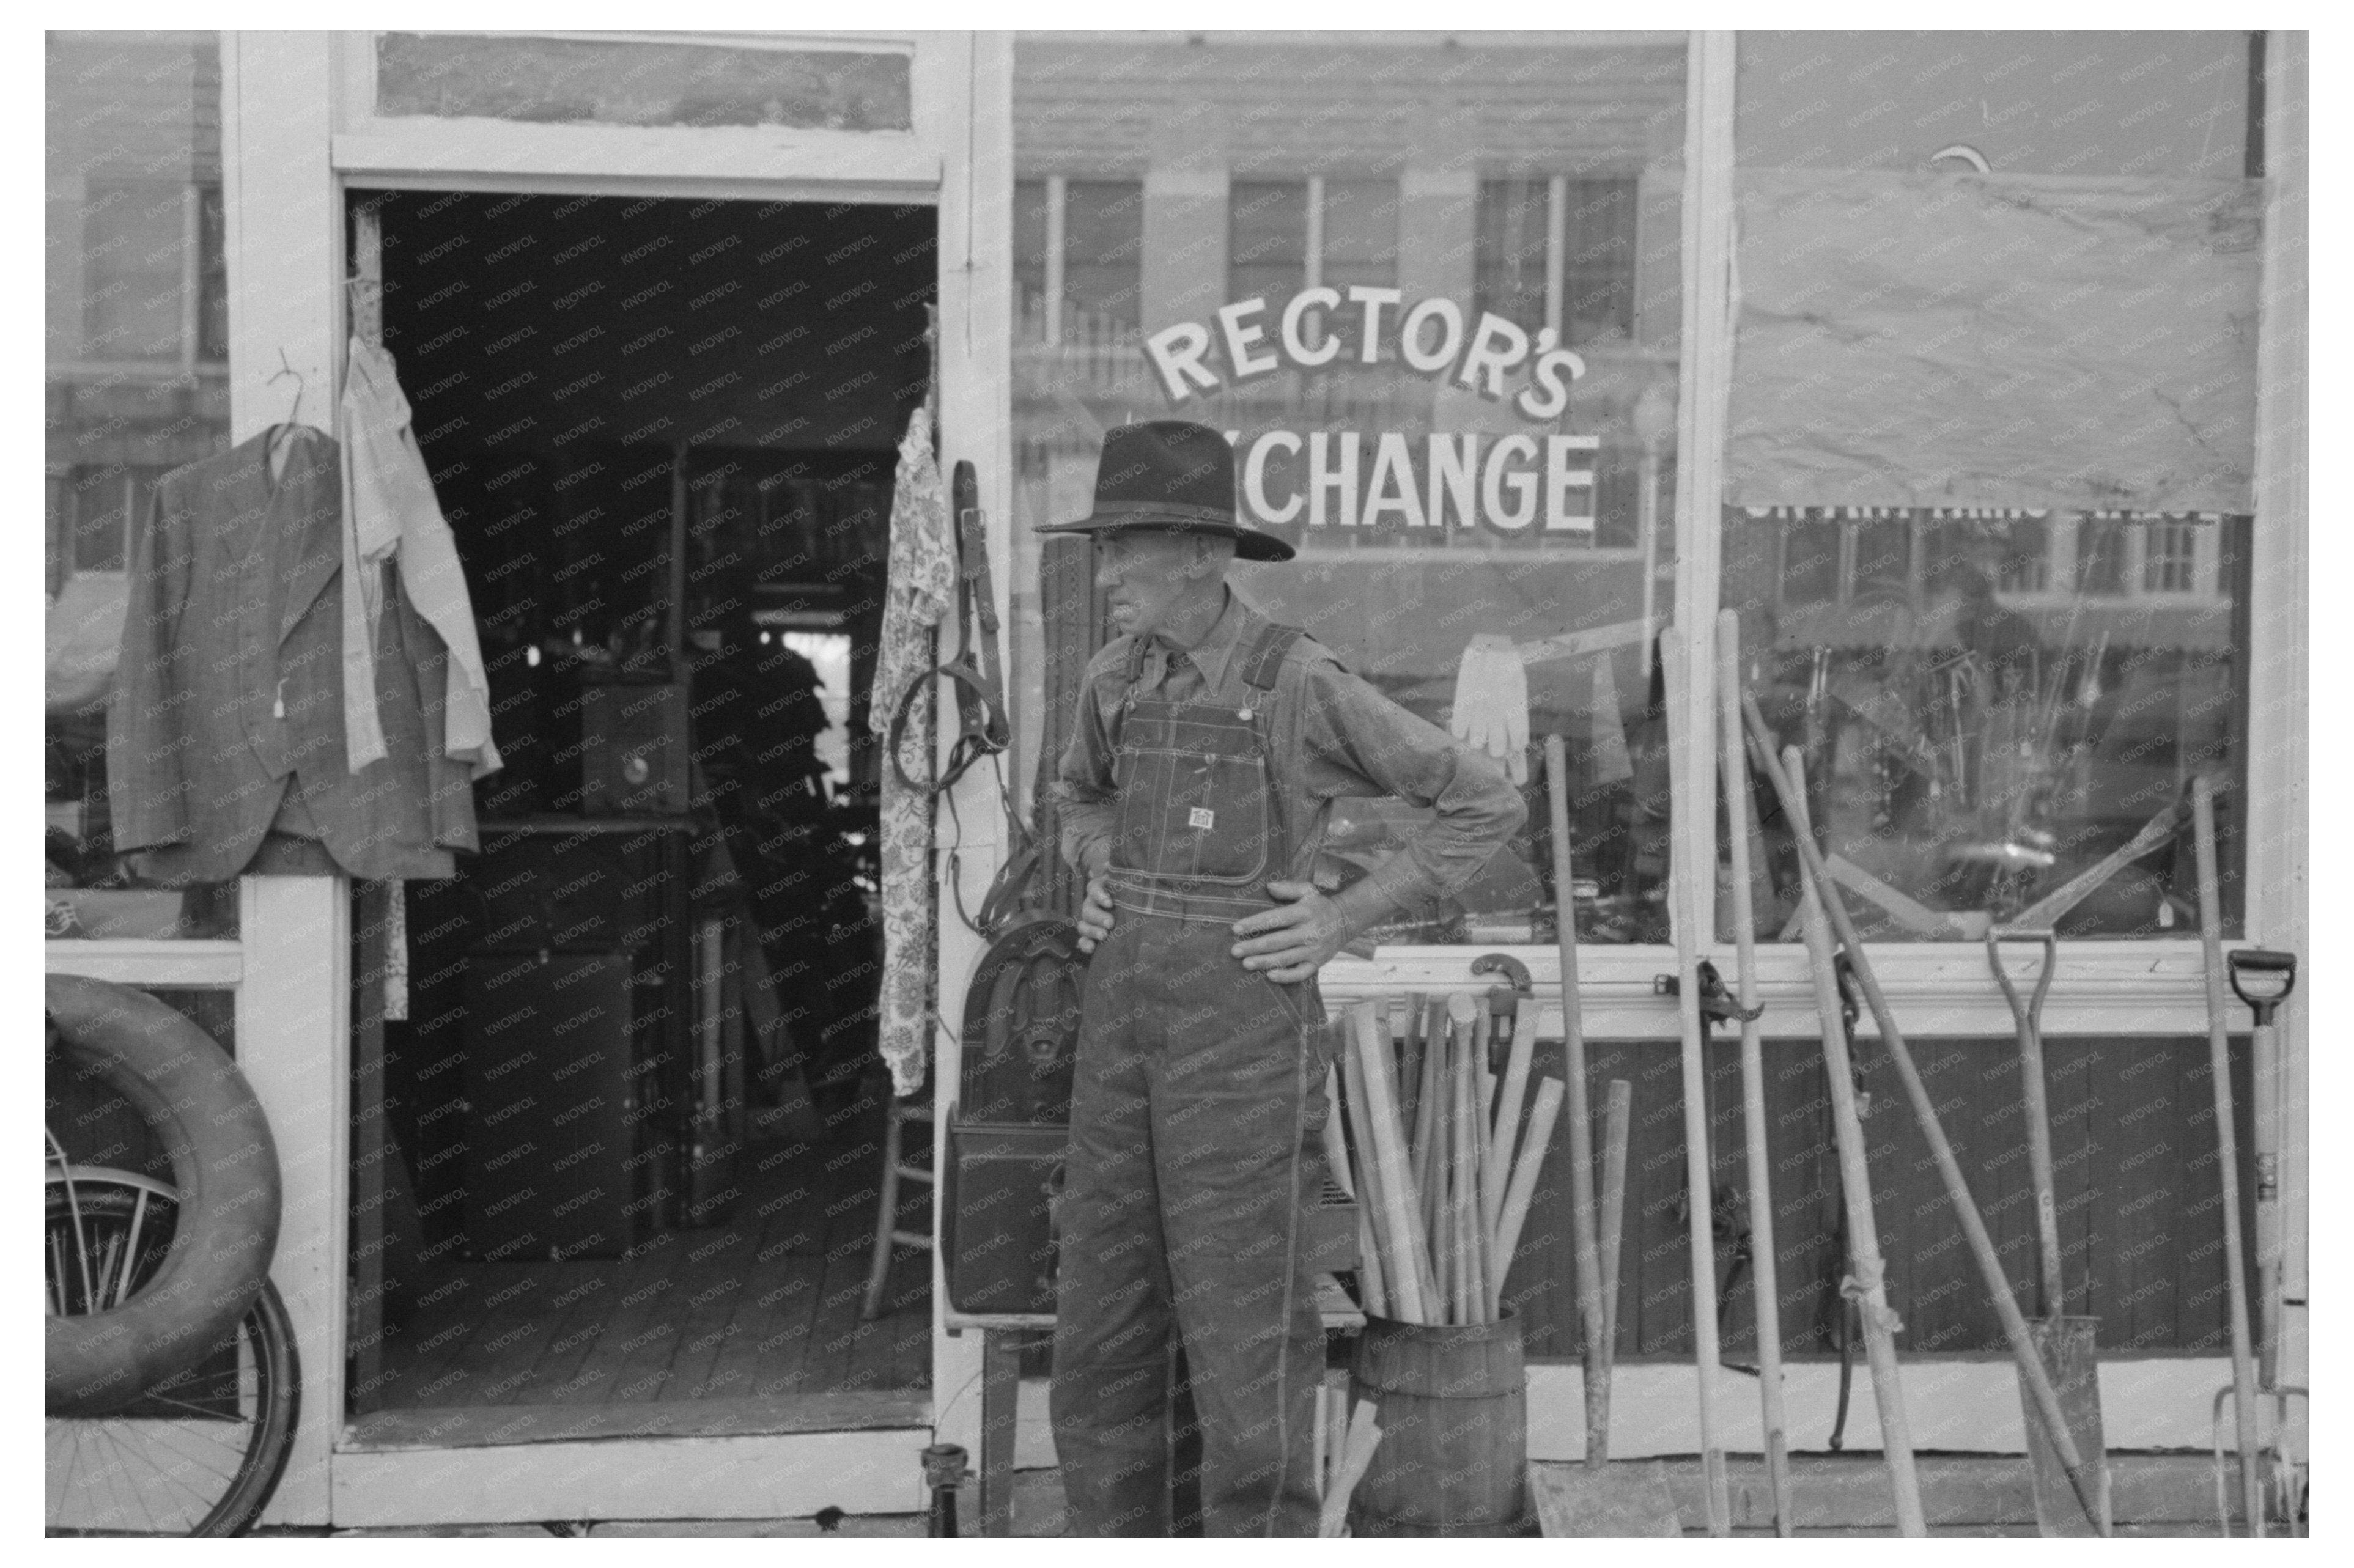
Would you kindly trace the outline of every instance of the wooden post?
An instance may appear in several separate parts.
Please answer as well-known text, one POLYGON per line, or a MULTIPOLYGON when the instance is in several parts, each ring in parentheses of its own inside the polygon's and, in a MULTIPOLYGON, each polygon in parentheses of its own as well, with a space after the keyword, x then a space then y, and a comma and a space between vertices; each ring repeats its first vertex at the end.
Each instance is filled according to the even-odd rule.
MULTIPOLYGON (((1812 972, 1850 1242, 1850 1288, 1858 1297, 1884 1460, 1889 1470, 1902 1536, 1925 1539, 1927 1533, 1893 1337, 1898 1323, 1887 1301, 1882 1261, 1869 1182, 1868 1164, 1834 965, 1830 929, 1811 881, 1800 878, 1804 937, 1812 972)), ((1811 834, 1806 813, 1806 787, 1799 748, 1787 748, 1783 758, 1793 786, 1789 824, 1794 835, 1811 834)))

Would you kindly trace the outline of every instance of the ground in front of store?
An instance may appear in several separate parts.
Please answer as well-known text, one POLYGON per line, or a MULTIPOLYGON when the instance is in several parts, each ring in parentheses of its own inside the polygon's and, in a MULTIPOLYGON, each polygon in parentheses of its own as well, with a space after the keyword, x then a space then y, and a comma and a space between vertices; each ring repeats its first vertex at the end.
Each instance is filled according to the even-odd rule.
MULTIPOLYGON (((1921 1456, 1917 1463, 1925 1508, 1933 1537, 2032 1537, 2036 1531, 2027 1462, 2019 1457, 1921 1456)), ((926 1517, 912 1513, 817 1519, 612 1521, 362 1530, 333 1533, 355 1536, 816 1537, 868 1538, 924 1537, 926 1517)), ((2213 1537, 2219 1535, 2211 1459, 2201 1454, 2113 1454, 2110 1457, 2115 1534, 2121 1538, 2213 1537)), ((1797 1456, 1791 1461, 1799 1537, 1887 1536, 1895 1531, 1884 1470, 1876 1455, 1797 1456)), ((1059 1470, 1035 1469, 1017 1473, 1013 1496, 1015 1537, 1057 1536, 1066 1532, 1059 1470)), ((1772 1535, 1771 1501, 1761 1461, 1734 1459, 1728 1467, 1735 1535, 1772 1535)), ((1705 1507, 1697 1459, 1669 1459, 1664 1465, 1687 1535, 1705 1535, 1705 1507)), ((979 1533, 978 1494, 970 1489, 960 1497, 961 1534, 979 1533)))

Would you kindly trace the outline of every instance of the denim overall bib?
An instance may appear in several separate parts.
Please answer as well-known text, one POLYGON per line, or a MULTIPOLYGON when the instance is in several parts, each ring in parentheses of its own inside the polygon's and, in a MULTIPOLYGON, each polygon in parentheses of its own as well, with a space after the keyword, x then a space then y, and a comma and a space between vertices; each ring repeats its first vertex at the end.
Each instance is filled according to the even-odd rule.
POLYGON ((1115 736, 1118 819, 1109 871, 1115 921, 1088 965, 1063 1200, 1052 1412, 1074 1533, 1089 1536, 1170 1534, 1169 1351, 1181 1335, 1203 1439, 1203 1533, 1214 1536, 1314 1535, 1318 1500, 1311 1457, 1314 1393, 1323 1374, 1323 1334, 1300 1254, 1304 1209, 1320 1189, 1327 1036, 1315 981, 1281 986, 1232 956, 1233 921, 1274 906, 1265 883, 1287 875, 1288 853, 1271 777, 1273 686, 1297 630, 1271 627, 1236 655, 1242 694, 1203 687, 1188 701, 1140 694, 1140 649, 1115 736))

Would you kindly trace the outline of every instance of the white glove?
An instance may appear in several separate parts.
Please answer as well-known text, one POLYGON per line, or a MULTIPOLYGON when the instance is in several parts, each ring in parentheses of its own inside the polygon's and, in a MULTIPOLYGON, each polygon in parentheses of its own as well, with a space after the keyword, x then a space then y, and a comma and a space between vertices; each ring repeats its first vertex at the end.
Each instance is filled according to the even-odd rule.
POLYGON ((1509 637, 1485 633, 1473 636, 1461 657, 1449 727, 1454 736, 1500 760, 1516 785, 1526 784, 1529 724, 1526 674, 1521 657, 1509 637))

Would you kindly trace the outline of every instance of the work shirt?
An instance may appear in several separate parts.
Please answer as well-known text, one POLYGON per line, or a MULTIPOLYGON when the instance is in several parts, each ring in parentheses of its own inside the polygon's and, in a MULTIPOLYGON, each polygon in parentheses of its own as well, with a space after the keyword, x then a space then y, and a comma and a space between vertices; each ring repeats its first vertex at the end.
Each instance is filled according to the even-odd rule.
MULTIPOLYGON (((1394 906, 1411 908, 1459 889, 1501 848, 1525 819, 1526 804, 1495 762, 1395 704, 1314 642, 1301 638, 1287 657, 1287 677, 1277 683, 1268 715, 1275 806, 1289 857, 1283 879, 1315 882, 1312 872, 1334 800, 1394 796, 1437 812, 1409 841, 1370 870, 1367 877, 1394 906)), ((1082 874, 1093 875, 1108 863, 1118 815, 1113 763, 1135 638, 1116 638, 1089 661, 1078 711, 1053 792, 1061 811, 1063 853, 1082 874)), ((1155 633, 1143 652, 1138 694, 1247 708, 1241 657, 1269 622, 1229 590, 1220 620, 1193 649, 1179 649, 1155 633)))

